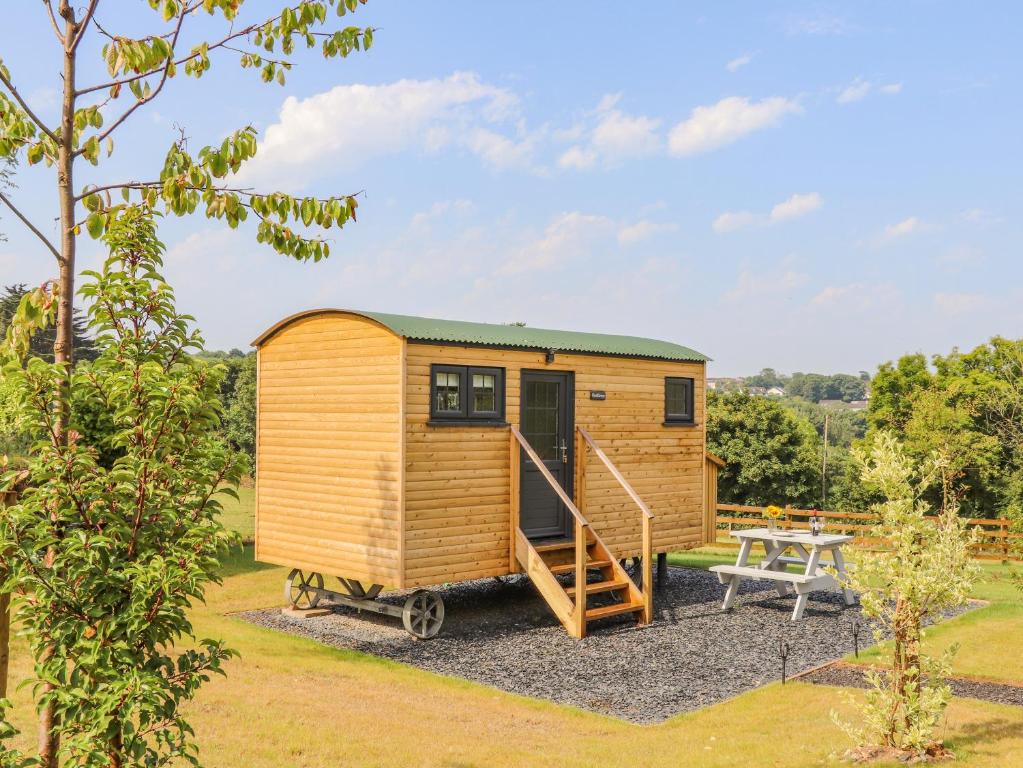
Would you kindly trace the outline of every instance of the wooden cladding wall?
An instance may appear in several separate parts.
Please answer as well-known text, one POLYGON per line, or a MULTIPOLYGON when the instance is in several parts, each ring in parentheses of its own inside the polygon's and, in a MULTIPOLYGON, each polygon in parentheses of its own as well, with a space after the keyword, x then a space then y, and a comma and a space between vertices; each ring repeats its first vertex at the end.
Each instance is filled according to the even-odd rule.
POLYGON ((258 366, 258 403, 256 558, 261 561, 396 586, 401 586, 402 424, 402 340, 370 320, 352 315, 331 314, 307 317, 283 328, 260 347, 258 366))
MULTIPOLYGON (((408 343, 406 354, 405 540, 405 586, 426 585, 509 573, 510 524, 509 443, 507 428, 471 426, 429 426, 430 367, 432 363, 505 367, 506 371, 506 419, 518 426, 521 369, 572 371, 575 375, 575 421, 585 427, 657 516, 652 534, 655 552, 699 546, 703 538, 705 418, 704 365, 561 353, 548 366, 544 353, 408 343), (664 426, 664 379, 668 376, 692 377, 695 381, 695 426, 664 426), (590 400, 590 390, 606 391, 606 400, 590 400)), ((618 557, 632 556, 640 552, 640 512, 599 460, 591 454, 587 463, 586 498, 582 512, 618 557)))

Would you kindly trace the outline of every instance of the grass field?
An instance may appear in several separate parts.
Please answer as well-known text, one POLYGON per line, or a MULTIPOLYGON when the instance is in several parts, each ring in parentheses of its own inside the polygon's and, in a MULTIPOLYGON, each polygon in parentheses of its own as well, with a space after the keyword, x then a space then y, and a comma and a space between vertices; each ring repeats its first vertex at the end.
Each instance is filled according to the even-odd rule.
POLYGON ((251 543, 254 536, 254 488, 242 486, 237 489, 238 498, 237 500, 225 495, 220 496, 223 509, 223 522, 226 527, 239 533, 245 543, 251 543))
MULTIPOLYGON (((849 740, 829 719, 833 709, 849 713, 840 690, 797 683, 772 684, 723 703, 652 726, 640 726, 507 693, 259 628, 231 617, 230 612, 279 604, 283 569, 254 564, 250 547, 225 562, 225 583, 209 592, 207 605, 196 608, 193 615, 198 636, 224 637, 242 654, 228 666, 228 678, 212 681, 191 708, 205 764, 211 768, 430 766, 453 768, 500 768, 514 766, 799 766, 836 765, 849 740)), ((957 672, 1023 681, 1018 639, 1023 633, 1023 600, 1004 580, 1005 568, 989 567, 977 595, 993 601, 992 605, 935 628, 927 641, 937 647, 958 640, 963 646, 956 663, 957 672)), ((963 766, 1023 766, 1023 709, 962 699, 952 703, 945 735, 963 766)), ((703 566, 733 558, 730 552, 700 551, 674 556, 675 563, 703 566)), ((28 746, 34 727, 25 689, 15 692, 17 722, 26 732, 22 743, 28 746)), ((15 647, 13 675, 21 679, 29 674, 28 658, 20 647, 15 647)))

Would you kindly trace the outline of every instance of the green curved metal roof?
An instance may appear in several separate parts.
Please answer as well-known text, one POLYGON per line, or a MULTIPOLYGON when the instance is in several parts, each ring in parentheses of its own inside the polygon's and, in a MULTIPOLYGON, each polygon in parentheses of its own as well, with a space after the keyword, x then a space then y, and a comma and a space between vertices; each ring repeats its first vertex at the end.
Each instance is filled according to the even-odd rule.
POLYGON ((708 361, 708 357, 690 348, 669 342, 640 337, 535 328, 524 326, 493 324, 436 319, 376 312, 358 312, 385 326, 397 334, 411 340, 548 350, 567 352, 591 353, 685 361, 708 361))
POLYGON ((259 346, 281 329, 295 321, 315 315, 337 313, 363 316, 380 324, 397 335, 413 341, 462 344, 510 348, 548 350, 696 362, 706 362, 710 358, 690 348, 670 342, 640 337, 545 329, 525 326, 494 324, 438 319, 376 312, 341 309, 316 309, 295 314, 275 324, 252 342, 253 346, 259 346))

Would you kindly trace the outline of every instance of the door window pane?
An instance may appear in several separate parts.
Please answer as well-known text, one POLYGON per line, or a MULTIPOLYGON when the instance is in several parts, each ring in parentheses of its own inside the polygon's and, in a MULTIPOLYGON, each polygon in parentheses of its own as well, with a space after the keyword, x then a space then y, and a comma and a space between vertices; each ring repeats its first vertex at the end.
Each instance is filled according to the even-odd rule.
POLYGON ((523 435, 542 460, 554 460, 558 458, 558 404, 559 386, 558 382, 538 381, 528 381, 526 385, 526 397, 523 412, 523 435))

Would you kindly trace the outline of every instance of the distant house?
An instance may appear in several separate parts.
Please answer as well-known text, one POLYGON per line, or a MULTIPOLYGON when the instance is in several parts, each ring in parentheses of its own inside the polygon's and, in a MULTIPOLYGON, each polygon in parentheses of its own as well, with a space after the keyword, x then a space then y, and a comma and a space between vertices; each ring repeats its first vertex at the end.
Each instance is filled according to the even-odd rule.
POLYGON ((782 387, 774 386, 767 389, 766 394, 772 397, 785 397, 785 391, 782 387))
POLYGON ((707 389, 722 392, 734 391, 741 388, 741 380, 730 377, 718 377, 716 378, 707 378, 706 383, 707 389))
POLYGON ((818 401, 818 405, 824 408, 835 410, 847 410, 850 408, 850 404, 840 399, 823 399, 818 401))
POLYGON ((859 411, 867 409, 869 404, 869 400, 864 399, 862 400, 854 400, 849 402, 848 405, 849 409, 852 410, 859 411))

